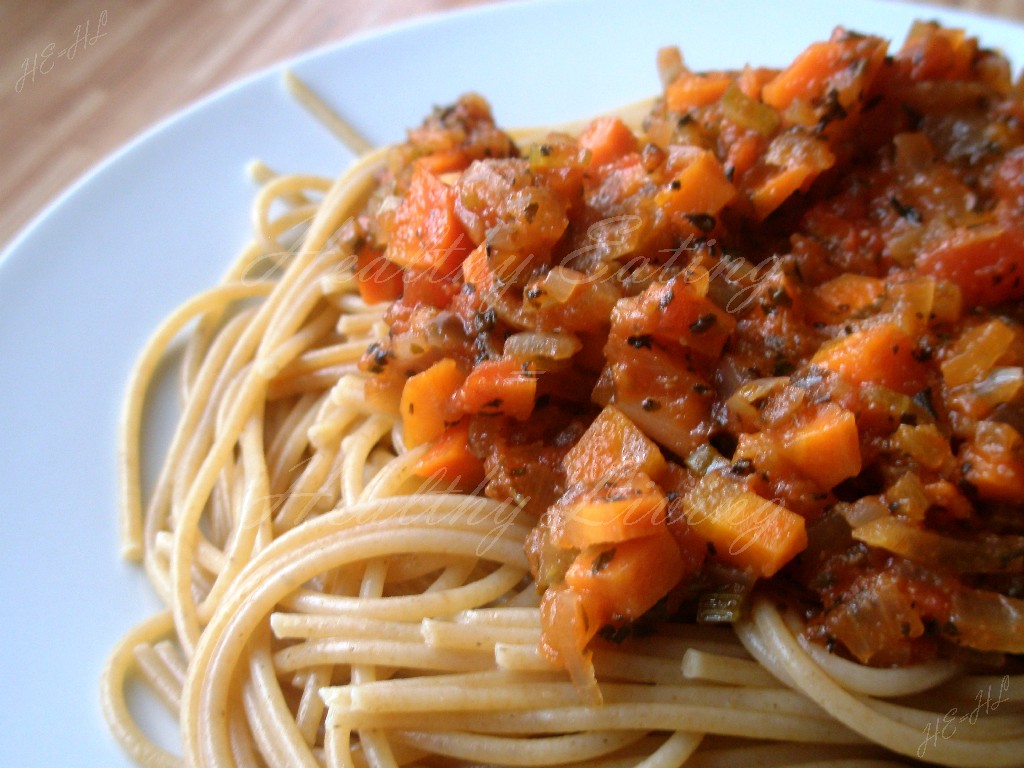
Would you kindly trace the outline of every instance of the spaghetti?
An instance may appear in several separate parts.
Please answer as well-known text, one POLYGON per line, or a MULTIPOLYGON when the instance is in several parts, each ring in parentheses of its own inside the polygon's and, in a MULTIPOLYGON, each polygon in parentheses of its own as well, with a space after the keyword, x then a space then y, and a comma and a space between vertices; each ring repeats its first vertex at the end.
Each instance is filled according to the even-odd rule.
MULTIPOLYGON (((633 146, 623 121, 589 123, 587 152, 565 134, 551 134, 523 158, 476 96, 432 117, 399 148, 370 152, 338 179, 278 175, 259 165, 253 172, 264 183, 252 209, 256 237, 217 286, 184 303, 154 334, 129 381, 121 443, 123 555, 142 563, 167 609, 133 629, 114 650, 103 676, 102 703, 112 731, 132 760, 151 766, 464 766, 885 766, 916 760, 952 766, 1021 766, 1024 753, 1023 677, 1012 665, 979 673, 970 662, 994 663, 999 652, 976 642, 977 656, 931 653, 942 639, 906 645, 905 663, 885 668, 864 663, 883 652, 842 624, 806 610, 807 593, 758 588, 776 572, 810 567, 786 549, 767 550, 758 536, 717 560, 694 504, 738 505, 761 486, 723 490, 724 465, 743 467, 744 437, 723 457, 705 435, 686 451, 678 434, 642 417, 663 407, 648 396, 633 409, 622 378, 604 408, 576 406, 555 420, 559 439, 501 443, 502 434, 479 424, 545 424, 540 398, 558 403, 558 391, 537 392, 538 378, 588 400, 593 382, 565 362, 603 344, 571 324, 604 304, 607 285, 632 283, 631 294, 613 296, 613 305, 674 284, 678 293, 655 295, 663 312, 695 284, 715 286, 714 262, 687 262, 697 279, 676 283, 654 257, 621 271, 629 256, 663 247, 660 237, 613 207, 614 238, 573 241, 576 272, 523 259, 564 247, 550 189, 580 183, 585 165, 603 163, 598 197, 606 203, 637 194, 655 167, 675 162, 658 203, 676 244, 687 232, 707 257, 711 234, 726 236, 730 188, 749 182, 746 214, 764 221, 826 170, 818 138, 763 167, 737 150, 727 174, 712 154, 670 149, 701 121, 702 108, 741 110, 750 130, 729 146, 784 135, 791 146, 805 139, 736 88, 779 81, 796 94, 792 71, 690 74, 669 50, 659 58, 668 89, 645 122, 650 142, 633 146), (180 417, 150 499, 143 505, 139 461, 145 397, 160 360, 187 328, 180 417), (461 253, 435 212, 475 158, 516 157, 494 172, 509 181, 509 195, 459 211, 474 254, 461 253), (125 690, 136 676, 180 718, 183 757, 153 744, 132 717, 125 690), (666 541, 671 584, 647 573, 595 609, 587 579, 618 567, 627 550, 660 557, 666 541), (528 332, 516 325, 526 310, 500 294, 507 285, 556 314, 583 282, 590 301, 528 332), (692 536, 701 537, 693 565, 711 599, 700 622, 678 620, 692 596, 678 560, 692 536), (457 294, 486 322, 472 339, 444 330, 457 314, 457 294), (818 643, 814 625, 832 627, 847 652, 818 643), (594 527, 574 530, 575 520, 610 509, 631 520, 589 517, 594 527), (403 254, 403 226, 412 227, 421 242, 403 254), (546 178, 548 186, 517 186, 521 173, 546 178), (404 224, 419 193, 425 219, 404 224), (486 206, 519 205, 506 219, 486 206), (515 349, 521 355, 507 372, 499 367, 515 349), (573 496, 571 474, 590 478, 573 496), (631 474, 609 476, 608 459, 631 474), (600 621, 581 635, 578 619, 600 621), (595 490, 614 486, 628 501, 595 490)), ((813 502, 788 499, 760 510, 782 539, 798 519, 805 559, 839 521, 866 539, 878 505, 836 498, 832 489, 851 476, 831 467, 804 472, 813 502)), ((848 93, 789 102, 787 117, 834 131, 871 96, 867 85, 847 79, 848 93)), ((759 287, 733 280, 731 295, 685 321, 696 359, 730 343, 713 325, 736 324, 721 307, 759 287)), ((727 404, 752 421, 767 400, 783 410, 790 372, 780 370, 769 380, 735 382, 727 404)), ((951 45, 955 61, 965 38, 924 25, 913 30, 908 46, 951 45)), ((841 58, 867 38, 841 33, 826 50, 843 61, 836 78, 870 70, 841 58)), ((627 336, 630 354, 662 354, 656 328, 627 336)), ((995 73, 993 60, 972 48, 971 72, 995 73)), ((997 354, 978 377, 1010 367, 997 354)), ((823 361, 853 376, 844 356, 823 361)), ((1019 560, 1010 555, 1002 573, 1019 574, 1019 560)), ((602 221, 581 219, 580 237, 602 221)), ((673 405, 660 419, 688 418, 673 405)))

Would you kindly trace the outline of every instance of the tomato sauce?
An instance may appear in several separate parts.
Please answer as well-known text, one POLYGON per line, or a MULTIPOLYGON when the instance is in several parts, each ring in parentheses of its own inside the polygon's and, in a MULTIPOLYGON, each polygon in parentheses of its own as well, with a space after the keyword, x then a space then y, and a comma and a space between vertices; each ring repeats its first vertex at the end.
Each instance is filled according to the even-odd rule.
POLYGON ((735 621, 753 589, 774 590, 801 611, 810 637, 861 663, 888 667, 947 655, 997 663, 1024 650, 1024 89, 1005 58, 960 31, 918 22, 901 46, 840 28, 784 67, 692 73, 674 48, 658 53, 664 90, 636 131, 615 116, 595 119, 577 136, 556 132, 522 147, 496 126, 486 101, 472 94, 433 114, 393 152, 377 191, 348 235, 363 264, 386 265, 386 287, 365 286, 366 301, 388 300, 389 337, 364 356, 369 396, 400 407, 405 433, 425 448, 417 473, 518 505, 537 521, 526 547, 542 597, 544 654, 586 682, 591 644, 618 638, 652 618, 735 621))

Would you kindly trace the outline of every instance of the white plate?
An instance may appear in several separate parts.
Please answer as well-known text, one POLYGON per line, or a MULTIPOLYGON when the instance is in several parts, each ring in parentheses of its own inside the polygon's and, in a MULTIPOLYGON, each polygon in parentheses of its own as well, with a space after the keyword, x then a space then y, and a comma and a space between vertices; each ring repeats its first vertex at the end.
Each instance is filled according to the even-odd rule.
MULTIPOLYGON (((81 180, 22 233, 0 260, 0 557, 0 723, 0 763, 13 766, 122 765, 126 762, 107 732, 98 710, 97 679, 103 660, 118 637, 158 605, 139 571, 118 561, 115 522, 115 426, 127 371, 151 328, 181 300, 215 281, 248 236, 248 207, 253 190, 242 169, 254 157, 282 170, 336 173, 351 157, 287 95, 275 69, 231 87, 149 132, 81 180)), ((694 68, 728 67, 748 63, 780 65, 837 25, 887 35, 898 45, 914 17, 939 18, 964 27, 1016 57, 1024 50, 1024 27, 912 5, 848 0, 840 5, 815 1, 643 2, 555 0, 551 2, 505 4, 408 25, 310 54, 291 66, 374 141, 398 140, 433 107, 471 89, 488 96, 502 125, 558 122, 616 106, 658 90, 654 54, 661 45, 679 44, 694 68)))

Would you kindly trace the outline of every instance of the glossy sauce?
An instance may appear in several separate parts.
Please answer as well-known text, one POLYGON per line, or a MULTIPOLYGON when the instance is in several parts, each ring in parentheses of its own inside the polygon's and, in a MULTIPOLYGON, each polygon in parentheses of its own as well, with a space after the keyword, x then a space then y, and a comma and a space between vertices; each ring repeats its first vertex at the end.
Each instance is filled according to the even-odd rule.
POLYGON ((958 31, 921 23, 893 53, 885 40, 839 29, 784 68, 693 73, 672 48, 658 54, 664 90, 638 132, 611 117, 595 120, 578 136, 556 134, 521 148, 495 126, 487 103, 472 94, 428 118, 395 153, 365 214, 343 234, 358 255, 364 298, 388 301, 389 338, 364 356, 371 397, 401 408, 406 433, 426 447, 418 473, 519 505, 538 520, 526 547, 543 597, 544 651, 586 680, 589 644, 618 639, 653 618, 733 621, 752 589, 773 589, 803 612, 809 636, 866 665, 903 665, 942 655, 997 662, 1024 651, 1024 100, 1005 59, 958 31))

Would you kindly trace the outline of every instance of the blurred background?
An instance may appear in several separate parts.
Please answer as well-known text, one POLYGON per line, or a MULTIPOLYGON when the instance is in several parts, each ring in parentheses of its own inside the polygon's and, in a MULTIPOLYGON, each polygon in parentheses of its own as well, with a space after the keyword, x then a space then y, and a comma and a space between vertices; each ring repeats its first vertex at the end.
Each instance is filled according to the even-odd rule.
MULTIPOLYGON (((294 55, 381 27, 433 13, 516 0, 261 0, 87 0, 0 0, 0 248, 4 247, 33 216, 80 175, 138 133, 186 105, 232 81, 294 55)), ((1024 23, 1024 0, 931 0, 931 4, 963 9, 1024 23)), ((1019 52, 1009 52, 1020 66, 1019 52)))

